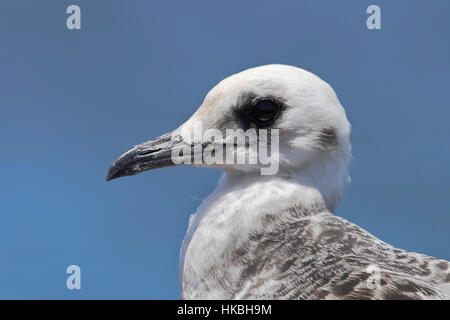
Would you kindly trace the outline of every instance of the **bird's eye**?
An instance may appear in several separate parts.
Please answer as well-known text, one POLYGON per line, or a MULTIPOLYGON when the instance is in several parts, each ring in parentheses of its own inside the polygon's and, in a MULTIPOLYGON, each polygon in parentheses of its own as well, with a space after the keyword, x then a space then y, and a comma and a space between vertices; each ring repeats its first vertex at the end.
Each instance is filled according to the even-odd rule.
POLYGON ((272 101, 268 100, 262 100, 258 102, 257 102, 253 108, 251 112, 252 116, 256 121, 257 122, 261 124, 266 125, 270 123, 274 120, 278 113, 279 109, 278 105, 272 101))

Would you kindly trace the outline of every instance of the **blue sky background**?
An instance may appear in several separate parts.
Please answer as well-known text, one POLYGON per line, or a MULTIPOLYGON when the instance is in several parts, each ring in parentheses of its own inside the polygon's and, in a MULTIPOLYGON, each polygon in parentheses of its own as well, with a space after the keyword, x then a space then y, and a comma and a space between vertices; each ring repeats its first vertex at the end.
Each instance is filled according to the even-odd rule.
POLYGON ((206 1, 0 1, 0 165, 2 169, 0 184, 0 298, 122 298, 179 299, 178 264, 179 250, 190 215, 215 186, 220 172, 184 166, 158 170, 106 183, 104 177, 111 162, 129 147, 174 129, 194 112, 210 88, 223 78, 246 68, 271 63, 281 63, 300 66, 317 74, 333 86, 346 110, 352 125, 353 160, 350 168, 352 183, 337 214, 358 224, 392 245, 450 260, 450 169, 449 119, 450 49, 450 2, 445 0, 424 1, 206 1), (82 31, 66 30, 66 7, 71 4, 80 5, 82 12, 82 31), (371 31, 366 28, 366 9, 369 4, 379 4, 382 11, 382 30, 371 31), (82 289, 70 291, 65 286, 67 265, 78 264, 82 271, 82 289))

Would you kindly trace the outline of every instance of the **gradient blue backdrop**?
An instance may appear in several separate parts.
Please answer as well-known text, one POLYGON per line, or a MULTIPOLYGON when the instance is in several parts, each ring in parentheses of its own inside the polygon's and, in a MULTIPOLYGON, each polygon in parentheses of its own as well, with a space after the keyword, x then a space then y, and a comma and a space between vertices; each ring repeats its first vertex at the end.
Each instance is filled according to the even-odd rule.
POLYGON ((450 1, 445 1, 205 1, 21 1, 0 2, 0 167, 0 298, 179 298, 178 267, 179 250, 190 215, 215 186, 220 174, 214 170, 180 167, 154 171, 106 183, 104 179, 107 168, 118 155, 132 146, 177 127, 194 112, 209 89, 224 77, 249 67, 271 63, 281 63, 300 66, 317 74, 333 86, 346 109, 352 125, 353 160, 351 166, 352 183, 337 214, 351 220, 393 245, 450 260, 450 214, 448 202, 450 195, 449 99, 450 69, 450 1), (65 288, 65 268, 71 264, 80 265, 82 272, 82 289, 70 291, 65 288), (82 31, 68 31, 65 24, 67 6, 76 3, 82 9, 82 31), (367 5, 376 3, 382 8, 382 30, 370 31, 365 26, 367 5))

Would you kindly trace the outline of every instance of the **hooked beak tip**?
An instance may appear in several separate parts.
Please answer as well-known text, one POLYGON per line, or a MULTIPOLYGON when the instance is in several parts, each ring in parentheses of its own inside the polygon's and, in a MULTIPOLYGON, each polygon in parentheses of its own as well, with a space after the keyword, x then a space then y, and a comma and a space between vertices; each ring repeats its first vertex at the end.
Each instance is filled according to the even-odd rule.
POLYGON ((112 163, 107 172, 105 180, 107 181, 126 176, 131 176, 147 170, 167 167, 175 165, 171 158, 172 150, 177 144, 172 139, 172 133, 170 133, 136 146, 126 152, 119 157, 112 163))
POLYGON ((120 175, 118 175, 118 171, 116 166, 113 163, 109 168, 107 172, 105 180, 108 181, 110 181, 116 178, 120 177, 120 175))

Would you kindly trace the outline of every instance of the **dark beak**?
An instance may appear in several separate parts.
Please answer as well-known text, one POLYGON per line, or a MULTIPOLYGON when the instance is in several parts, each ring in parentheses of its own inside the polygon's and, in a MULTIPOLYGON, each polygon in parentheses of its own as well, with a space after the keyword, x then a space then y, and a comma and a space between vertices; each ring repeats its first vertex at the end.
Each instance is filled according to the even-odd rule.
POLYGON ((176 165, 172 160, 172 151, 179 151, 182 147, 182 140, 180 135, 174 131, 174 132, 166 134, 153 140, 143 143, 134 147, 115 160, 108 170, 106 177, 106 182, 120 177, 135 175, 141 172, 153 169, 168 167, 176 165))

